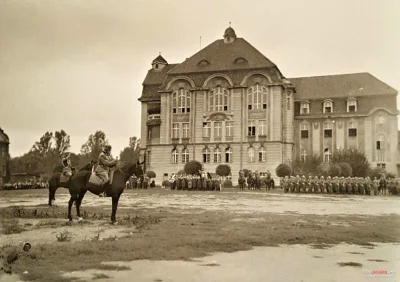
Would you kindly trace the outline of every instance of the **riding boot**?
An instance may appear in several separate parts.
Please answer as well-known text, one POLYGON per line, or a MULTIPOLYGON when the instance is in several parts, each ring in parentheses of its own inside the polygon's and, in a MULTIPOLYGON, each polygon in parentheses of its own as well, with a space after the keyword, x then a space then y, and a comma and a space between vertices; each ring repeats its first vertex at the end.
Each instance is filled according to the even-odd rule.
POLYGON ((107 196, 105 190, 106 187, 109 182, 109 179, 107 179, 107 181, 106 179, 102 185, 102 191, 99 195, 99 197, 105 197, 107 196))

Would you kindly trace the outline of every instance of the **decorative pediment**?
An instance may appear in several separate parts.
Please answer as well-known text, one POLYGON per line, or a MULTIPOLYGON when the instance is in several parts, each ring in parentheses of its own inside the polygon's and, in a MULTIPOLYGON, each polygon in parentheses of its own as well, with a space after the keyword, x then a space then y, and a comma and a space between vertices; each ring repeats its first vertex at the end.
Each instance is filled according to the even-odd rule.
POLYGON ((207 121, 221 121, 230 120, 229 116, 232 116, 232 114, 229 114, 221 112, 215 112, 204 116, 207 121))

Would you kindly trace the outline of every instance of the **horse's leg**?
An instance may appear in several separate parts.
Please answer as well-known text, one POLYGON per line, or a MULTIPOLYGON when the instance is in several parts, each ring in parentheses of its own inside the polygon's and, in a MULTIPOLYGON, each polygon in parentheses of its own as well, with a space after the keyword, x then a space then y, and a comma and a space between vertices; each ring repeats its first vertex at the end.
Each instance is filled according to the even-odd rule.
POLYGON ((88 190, 83 190, 78 196, 75 202, 76 208, 77 213, 78 221, 82 221, 83 220, 80 214, 80 209, 81 203, 87 191, 88 190))
POLYGON ((52 206, 52 203, 55 197, 55 192, 56 188, 53 188, 53 187, 49 185, 49 198, 48 205, 51 206, 52 206))
POLYGON ((74 202, 77 198, 77 194, 71 194, 70 201, 69 199, 68 206, 68 217, 69 221, 72 221, 71 209, 74 202))
POLYGON ((111 218, 112 224, 115 224, 116 222, 116 213, 117 209, 120 196, 120 194, 112 196, 112 213, 111 218))

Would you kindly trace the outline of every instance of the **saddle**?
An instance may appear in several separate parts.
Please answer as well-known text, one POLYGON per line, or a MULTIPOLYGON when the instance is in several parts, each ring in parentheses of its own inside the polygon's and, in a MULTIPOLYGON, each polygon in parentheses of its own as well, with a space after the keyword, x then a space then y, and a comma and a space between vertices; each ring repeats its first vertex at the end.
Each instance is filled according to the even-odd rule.
MULTIPOLYGON (((99 176, 96 172, 92 172, 89 179, 88 183, 89 183, 96 186, 101 186, 103 183, 102 179, 99 176)), ((113 179, 112 175, 109 176, 109 180, 110 182, 108 183, 112 183, 113 179)))
POLYGON ((63 174, 61 174, 60 177, 60 183, 65 183, 69 181, 69 177, 63 174))

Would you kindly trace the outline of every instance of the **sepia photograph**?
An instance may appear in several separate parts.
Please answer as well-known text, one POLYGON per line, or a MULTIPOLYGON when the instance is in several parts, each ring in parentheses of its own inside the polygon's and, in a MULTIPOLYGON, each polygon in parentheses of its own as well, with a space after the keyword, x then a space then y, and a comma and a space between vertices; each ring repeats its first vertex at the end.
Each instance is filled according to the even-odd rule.
POLYGON ((258 0, 0 0, 0 282, 115 281, 141 282, 328 282, 400 281, 400 101, 400 0, 286 0, 282 1, 258 0))

